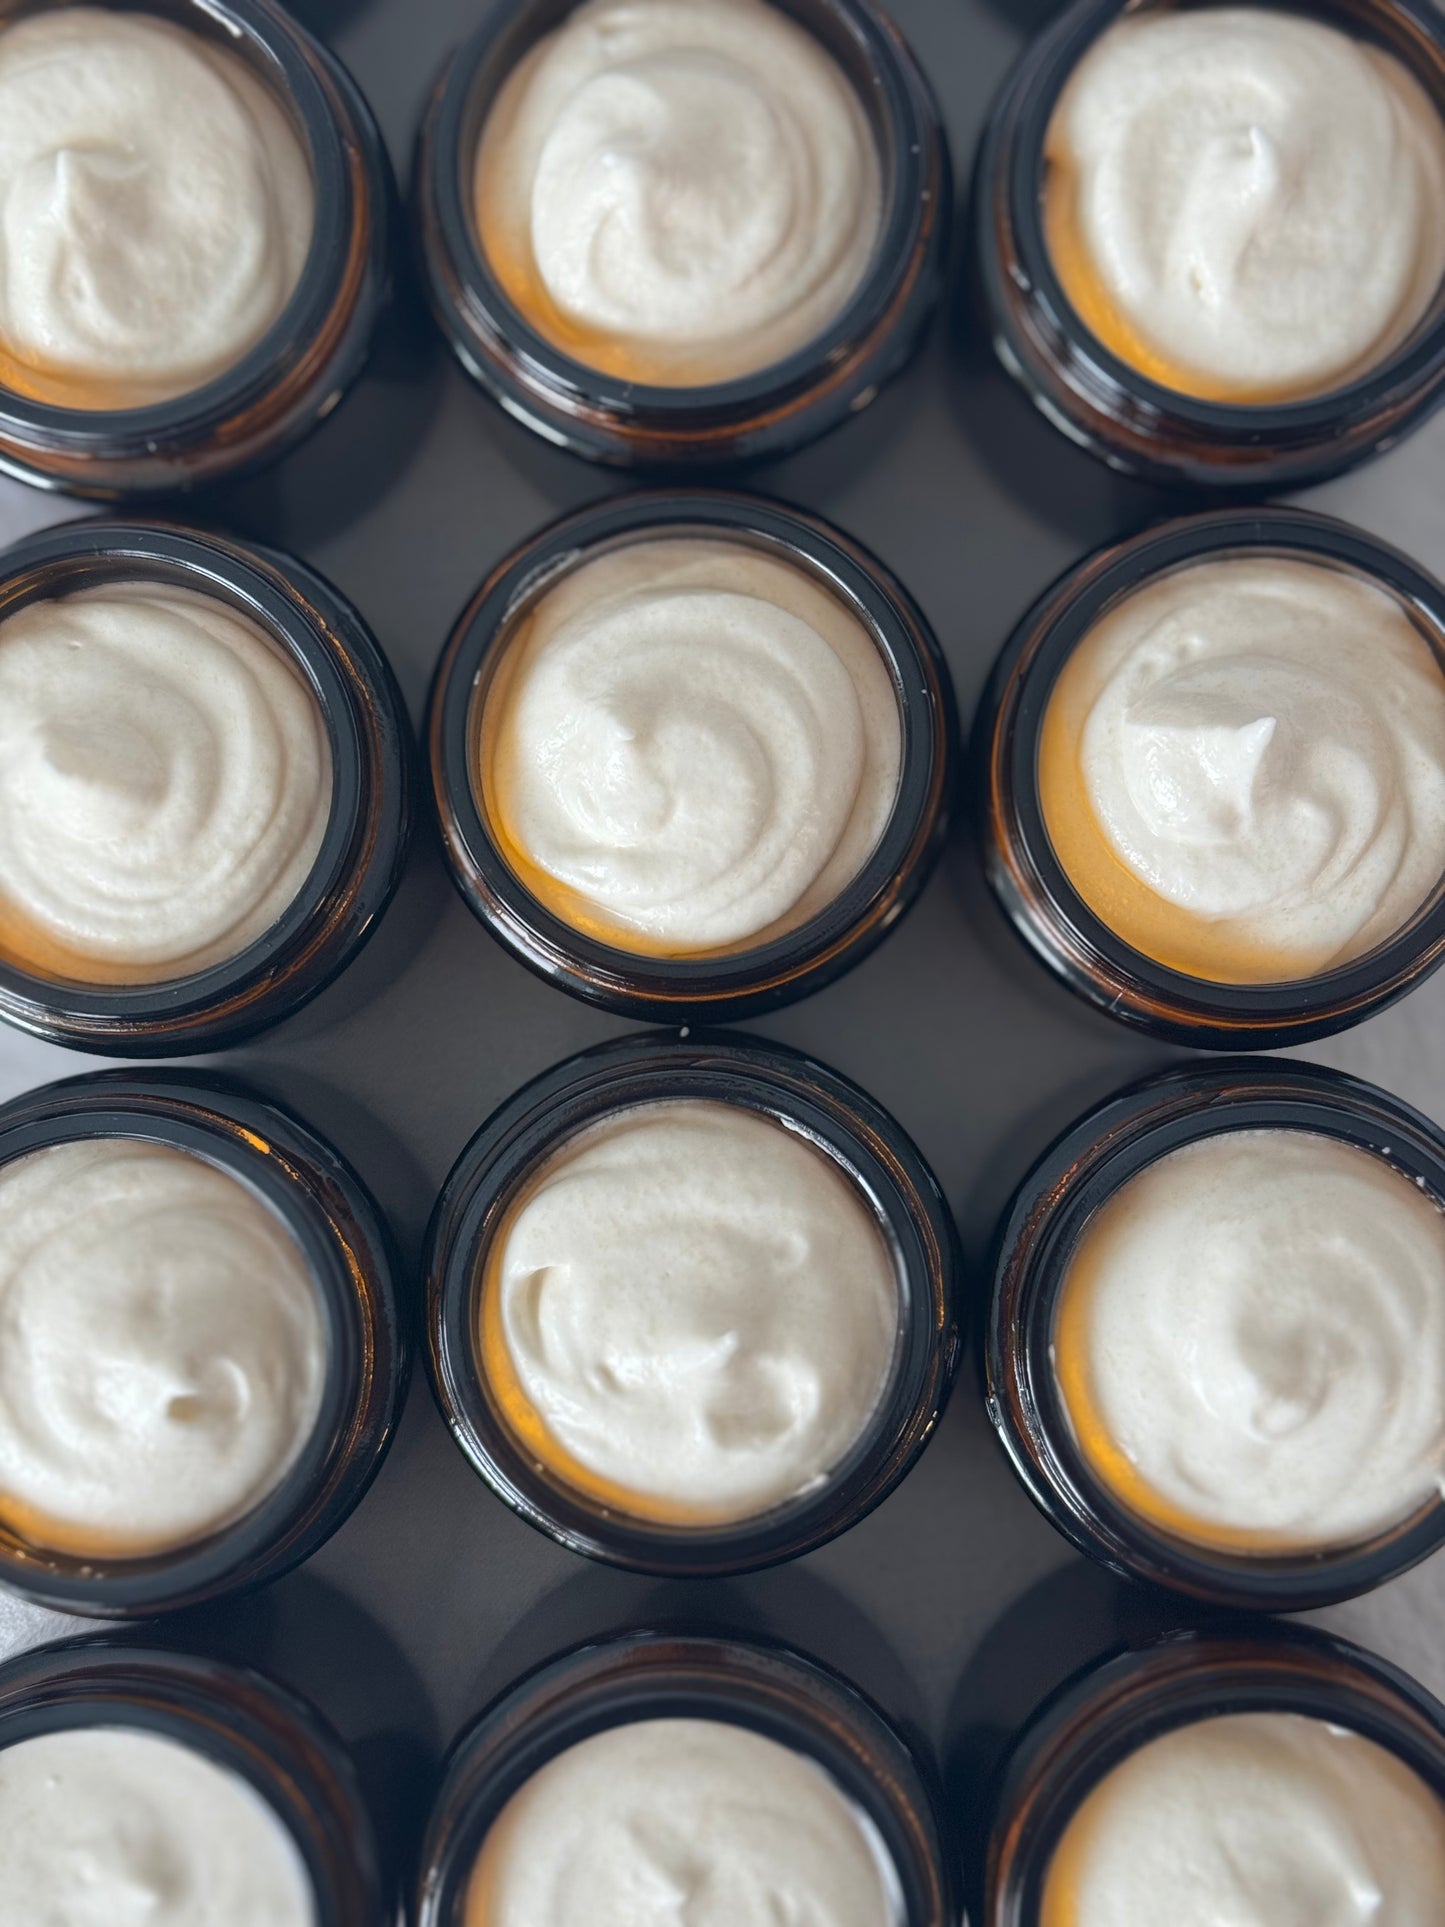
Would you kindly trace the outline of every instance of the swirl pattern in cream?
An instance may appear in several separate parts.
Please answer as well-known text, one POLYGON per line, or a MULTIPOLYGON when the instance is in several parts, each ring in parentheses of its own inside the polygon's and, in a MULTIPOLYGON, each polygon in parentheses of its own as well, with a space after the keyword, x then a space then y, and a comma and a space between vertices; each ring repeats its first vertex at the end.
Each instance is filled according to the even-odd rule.
POLYGON ((1395 1525, 1445 1489, 1445 1215, 1437 1201, 1379 1155, 1331 1137, 1277 1127, 1215 1134, 1166 1154, 1128 1182, 1087 1224, 1062 1288, 1054 1335, 1055 1364, 1066 1410, 1085 1458, 1126 1505, 1187 1539, 1262 1551, 1343 1546, 1395 1525))
POLYGON ((1074 307, 1107 345, 1165 385, 1197 396, 1245 402, 1282 401, 1340 388, 1391 354, 1425 314, 1445 278, 1445 123, 1423 87, 1394 56, 1323 21, 1263 5, 1133 9, 1108 27, 1080 61, 1059 99, 1047 135, 1046 217, 1051 254, 1074 307))
POLYGON ((902 748, 897 699, 881 652, 858 618, 798 568, 741 542, 656 538, 592 558, 545 591, 513 636, 483 711, 480 759, 486 812, 507 860, 536 897, 581 929, 626 949, 684 956, 752 944, 797 928, 827 906, 861 869, 883 833, 896 795, 902 748))
POLYGON ((1412 615, 1386 591, 1342 569, 1294 558, 1237 556, 1200 563, 1158 578, 1111 609, 1078 645, 1056 684, 1041 737, 1040 786, 1048 832, 1073 884, 1116 933, 1148 955, 1214 981, 1300 980, 1362 955, 1402 928, 1445 878, 1445 674, 1412 615))
POLYGON ((237 1179, 185 1151, 137 1139, 113 1138, 55 1144, 0 1166, 0 1516, 33 1542, 83 1554, 150 1554, 193 1542, 240 1517, 274 1490, 300 1454, 320 1410, 327 1346, 317 1289, 300 1246, 278 1218, 237 1179))
POLYGON ((108 8, 65 6, 32 12, 0 28, 0 372, 10 384, 60 404, 112 408, 162 400, 196 388, 238 361, 279 317, 299 281, 313 232, 315 197, 309 162, 287 113, 239 56, 163 19, 108 8))
POLYGON ((751 1517, 820 1485, 863 1433, 892 1367, 899 1312, 894 1263, 868 1206, 830 1157, 778 1122, 738 1105, 680 1099, 635 1107, 585 1132, 557 1153, 528 1184, 492 1243, 479 1309, 483 1374, 520 1439, 534 1455, 593 1496, 642 1516, 705 1524, 751 1517))
POLYGON ((589 0, 526 56, 509 78, 487 119, 478 153, 475 190, 482 245, 507 294, 542 333, 587 364, 639 380, 678 385, 714 382, 765 367, 817 337, 846 305, 869 266, 881 225, 881 172, 872 132, 854 90, 831 55, 806 30, 764 0, 589 0))
POLYGON ((220 601, 157 582, 119 581, 56 600, 28 604, 0 624, 0 940, 43 974, 110 983, 175 979, 236 955, 271 928, 305 884, 324 837, 332 802, 331 750, 319 703, 300 675, 255 623, 220 601))

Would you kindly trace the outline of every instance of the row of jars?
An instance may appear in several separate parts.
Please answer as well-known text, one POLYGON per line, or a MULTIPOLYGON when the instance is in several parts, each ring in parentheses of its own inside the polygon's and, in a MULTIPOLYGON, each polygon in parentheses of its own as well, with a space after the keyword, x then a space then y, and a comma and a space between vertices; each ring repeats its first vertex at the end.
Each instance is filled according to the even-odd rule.
MULTIPOLYGON (((864 105, 882 166, 881 238, 860 284, 817 340, 756 372, 702 386, 652 385, 586 365, 545 336, 510 297, 481 244, 471 192, 483 122, 508 77, 560 15, 551 0, 508 0, 443 65, 418 134, 409 222, 435 318, 464 369, 520 422, 582 456, 630 466, 707 467, 780 455, 864 408, 915 349, 942 285, 951 219, 952 167, 937 107, 921 70, 896 29, 861 0, 798 0, 792 11, 838 63, 864 105)), ((1360 377, 1322 397, 1244 405, 1181 394, 1128 363, 1084 325, 1065 296, 1046 243, 1042 188, 1046 128, 1066 79, 1123 8, 1123 0, 1092 0, 1037 37, 998 100, 978 156, 972 217, 977 326, 1049 419, 1114 467, 1162 481, 1231 489, 1288 486, 1336 472, 1396 441, 1445 394, 1445 305, 1438 298, 1402 343, 1360 377)), ((395 193, 384 148, 367 105, 338 61, 282 10, 255 0, 233 0, 221 25, 203 0, 178 0, 174 15, 194 32, 219 38, 281 96, 309 157, 316 194, 315 231, 296 290, 276 323, 236 365, 180 397, 104 410, 0 389, 0 468, 33 483, 106 498, 189 486, 275 457, 330 413, 361 369, 390 284, 395 193)), ((1445 25, 1409 0, 1357 0, 1320 9, 1391 49, 1445 114, 1445 25)))

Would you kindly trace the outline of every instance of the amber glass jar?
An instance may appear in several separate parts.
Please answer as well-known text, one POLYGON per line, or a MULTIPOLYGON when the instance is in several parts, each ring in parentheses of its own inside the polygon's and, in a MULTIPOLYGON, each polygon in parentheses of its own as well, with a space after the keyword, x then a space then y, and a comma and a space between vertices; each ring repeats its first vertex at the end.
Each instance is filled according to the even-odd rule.
POLYGON ((294 901, 269 930, 239 953, 193 974, 136 983, 90 983, 44 974, 38 964, 0 948, 0 1017, 48 1041, 95 1053, 134 1057, 193 1054, 236 1043, 291 1014, 335 978, 372 933, 399 880, 410 827, 413 754, 410 721, 389 666, 357 611, 309 567, 290 557, 169 523, 90 521, 65 524, 24 539, 0 555, 0 622, 30 604, 107 584, 160 585, 219 600, 253 622, 296 669, 319 705, 330 746, 333 792, 329 822, 313 866, 294 901))
MULTIPOLYGON (((1111 351, 1081 320, 1061 287, 1044 234, 1045 135, 1062 90, 1084 53, 1123 15, 1171 4, 1170 0, 1077 0, 1031 42, 999 95, 982 141, 975 177, 975 226, 981 310, 1000 361, 1052 423, 1112 467, 1166 484, 1219 489, 1283 489, 1322 479, 1387 448, 1424 420, 1445 393, 1445 285, 1404 341, 1372 368, 1329 393, 1293 401, 1247 405, 1204 400, 1159 384, 1111 351)), ((1318 0, 1305 11, 1397 56, 1445 117, 1445 20, 1432 0, 1318 0)))
MULTIPOLYGON (((107 500, 177 490, 233 474, 280 455, 332 411, 363 366, 390 281, 390 241, 395 193, 382 140, 363 97, 338 60, 275 0, 121 0, 131 10, 167 19, 243 60, 287 112, 311 166, 315 197, 315 227, 300 281, 276 321, 238 362, 189 392, 158 402, 110 410, 65 406, 0 386, 0 470, 39 486, 107 500)), ((0 0, 0 26, 40 9, 47 0, 0 0)))
POLYGON ((0 1524, 0 1581, 54 1609, 101 1618, 144 1618, 268 1582, 306 1558, 340 1526, 366 1492, 389 1446, 405 1389, 408 1357, 389 1234, 376 1205, 351 1167, 318 1134, 280 1107, 208 1074, 161 1070, 141 1075, 117 1070, 47 1085, 0 1108, 0 1164, 52 1146, 98 1138, 142 1140, 194 1155, 236 1180, 273 1212, 300 1247, 314 1284, 326 1344, 320 1411, 300 1454, 277 1486, 242 1518, 201 1540, 150 1556, 128 1557, 63 1552, 34 1544, 0 1524))
POLYGON ((415 1909, 416 1927, 465 1927, 468 1884, 487 1832, 511 1796, 538 1770, 566 1748, 604 1729, 650 1719, 713 1719, 743 1726, 811 1758, 869 1823, 891 1870, 900 1911, 895 1927, 955 1927, 958 1918, 955 1873, 941 1839, 931 1787, 907 1743, 859 1691, 821 1665, 784 1649, 714 1636, 635 1633, 586 1646, 546 1664, 506 1693, 460 1736, 452 1751, 427 1832, 415 1909))

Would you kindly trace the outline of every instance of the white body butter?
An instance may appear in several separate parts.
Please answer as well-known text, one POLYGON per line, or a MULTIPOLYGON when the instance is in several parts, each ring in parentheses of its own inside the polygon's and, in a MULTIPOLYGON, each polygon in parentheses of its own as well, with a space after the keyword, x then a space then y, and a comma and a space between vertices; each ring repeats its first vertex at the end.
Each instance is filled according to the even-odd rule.
POLYGON ((898 1881, 874 1828, 818 1766, 791 1748, 741 1726, 704 1719, 658 1719, 611 1727, 569 1748, 536 1772, 511 1799, 487 1835, 470 1885, 465 1927, 677 1927, 851 1927, 899 1927, 898 1881))
POLYGON ((832 902, 871 856, 893 810, 903 739, 892 680, 877 645, 857 617, 801 570, 742 542, 657 538, 585 562, 544 593, 513 640, 484 709, 480 759, 487 812, 513 866, 535 894, 582 928, 622 947, 682 956, 761 942, 802 925, 832 902))
POLYGON ((327 1345, 317 1289, 299 1244, 271 1211, 234 1178, 193 1155, 159 1144, 118 1137, 52 1145, 0 1166, 0 1515, 32 1542, 82 1554, 137 1556, 191 1543, 236 1520, 273 1491, 296 1460, 316 1424, 322 1393, 327 1345))
POLYGON ((104 981, 155 982, 186 975, 234 956, 268 931, 300 892, 321 847, 333 800, 330 743, 316 696, 259 627, 220 601, 165 585, 116 582, 56 600, 29 604, 0 624, 0 939, 43 974, 104 981))
POLYGON ((864 276, 881 227, 881 172, 872 133, 855 91, 829 53, 804 29, 763 0, 589 0, 526 55, 501 91, 483 129, 474 184, 483 246, 506 291, 538 330, 587 364, 644 381, 686 385, 719 381, 766 367, 813 340, 840 313, 864 276))
POLYGON ((1048 130, 1046 208, 1054 263, 1080 315, 1123 357, 1171 387, 1207 398, 1265 402, 1328 392, 1367 372, 1401 343, 1427 310, 1445 276, 1445 125, 1425 91, 1396 58, 1323 22, 1261 6, 1143 10, 1111 24, 1082 58, 1060 96, 1048 130))
POLYGON ((849 1180, 809 1142, 756 1112, 731 1104, 679 1100, 638 1106, 583 1133, 544 1166, 500 1230, 488 1267, 482 1307, 482 1354, 487 1376, 529 1447, 584 1487, 644 1516, 717 1523, 753 1516, 820 1485, 866 1429, 892 1366, 899 1313, 895 1267, 875 1220, 849 1180))
POLYGON ((1323 1135, 1275 1128, 1220 1133, 1168 1153, 1129 1181, 1089 1220, 1063 1286, 1055 1328, 1055 1361, 1066 1408, 1086 1458, 1125 1502, 1155 1521, 1198 1541, 1264 1549, 1329 1548, 1364 1539, 1405 1519, 1445 1487, 1445 1217, 1434 1199, 1378 1155, 1323 1135))
POLYGON ((1434 1927, 1445 1915, 1445 1804, 1410 1767, 1376 1742, 1315 1717, 1269 1712, 1215 1717, 1178 1728, 1140 1747, 1089 1793, 1063 1835, 1046 1878, 1041 1927, 1267 1927, 1434 1927))
POLYGON ((0 1927, 313 1927, 318 1915, 312 1882, 294 1837, 264 1798, 236 1773, 215 1764, 187 1745, 149 1731, 102 1725, 45 1732, 0 1749, 0 1927))
POLYGON ((239 56, 165 20, 125 11, 67 5, 28 14, 0 29, 0 345, 8 382, 53 402, 113 409, 157 401, 193 390, 236 363, 279 317, 299 282, 313 231, 315 196, 309 163, 286 113, 239 56))

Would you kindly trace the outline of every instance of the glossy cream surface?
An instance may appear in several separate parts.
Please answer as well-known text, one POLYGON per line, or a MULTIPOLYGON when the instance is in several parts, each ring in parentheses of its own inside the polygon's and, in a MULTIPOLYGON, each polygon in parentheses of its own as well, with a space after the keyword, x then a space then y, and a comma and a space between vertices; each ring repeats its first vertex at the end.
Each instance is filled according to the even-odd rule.
POLYGON ((483 1283, 479 1333, 484 1376, 508 1423, 533 1456, 591 1498, 639 1516, 700 1525, 748 1518, 819 1487, 861 1436, 882 1395, 895 1352, 900 1300, 893 1261, 868 1206, 833 1161, 794 1131, 739 1105, 682 1099, 636 1106, 592 1127, 562 1147, 523 1188, 492 1241, 483 1283))
POLYGON ((653 1719, 608 1728, 554 1756, 514 1795, 486 1836, 468 1892, 464 1927, 689 1927, 902 1927, 897 1878, 876 1831, 821 1768, 792 1748, 741 1726, 707 1719, 653 1719))
POLYGON ((1051 842, 1074 888, 1115 933, 1147 956, 1201 978, 1240 983, 1302 980, 1360 957, 1403 929, 1445 878, 1445 675, 1423 631, 1400 601, 1360 576, 1298 557, 1236 555, 1194 564, 1159 577, 1113 606, 1077 645, 1055 683, 1039 744, 1040 797, 1051 842))
POLYGON ((1065 84, 1046 136, 1045 226, 1054 266, 1080 319, 1116 354, 1165 386, 1205 399, 1263 404, 1342 388, 1384 360, 1424 316, 1445 277, 1445 123, 1424 89, 1397 58, 1323 20, 1264 6, 1133 9, 1098 36, 1065 84))
POLYGON ((280 1220, 237 1179, 188 1152, 132 1138, 98 1138, 51 1145, 0 1166, 0 1518, 33 1543, 83 1555, 138 1556, 196 1542, 244 1515, 276 1488, 307 1444, 320 1410, 328 1345, 316 1286, 301 1247, 280 1220))
POLYGON ((896 798, 903 736, 891 675, 871 634, 841 600, 794 564, 744 542, 655 537, 594 556, 547 588, 512 636, 483 708, 477 756, 487 817, 510 866, 540 902, 585 933, 624 949, 679 956, 750 946, 796 929, 826 908, 866 863, 883 833, 896 798))
POLYGON ((54 600, 31 602, 0 623, 0 944, 42 975, 105 982, 154 982, 180 977, 232 958, 268 932, 301 891, 319 852, 332 807, 332 763, 326 724, 313 691, 256 623, 221 601, 159 582, 117 581, 54 600))
POLYGON ((587 0, 521 59, 486 118, 476 162, 475 197, 481 244, 504 290, 538 332, 578 360, 616 376, 665 385, 706 384, 757 371, 805 346, 841 313, 869 267, 881 225, 881 171, 872 133, 852 85, 824 46, 781 11, 758 0, 587 0))
POLYGON ((1445 1216, 1435 1199, 1379 1155, 1337 1139, 1301 1131, 1270 1128, 1222 1132, 1168 1152, 1131 1179, 1088 1220, 1060 1291, 1053 1341, 1054 1364, 1066 1414, 1087 1464, 1120 1501, 1149 1522, 1197 1543, 1264 1552, 1346 1546, 1399 1524, 1445 1490, 1445 1216))
POLYGON ((0 1922, 5 1927, 315 1927, 318 1915, 313 1885, 294 1837, 267 1801, 237 1774, 184 1744, 152 1731, 107 1725, 44 1732, 0 1749, 0 1922))
POLYGON ((1048 1870, 1039 1927, 1229 1927, 1434 1927, 1445 1914, 1445 1804, 1413 1769, 1373 1740, 1320 1719, 1290 1712, 1224 1714, 1175 1729, 1139 1748, 1097 1784, 1070 1821, 1048 1870))
POLYGON ((237 363, 279 317, 297 286, 311 241, 316 201, 309 162, 288 114, 239 56, 211 39, 145 13, 79 6, 36 10, 0 28, 0 383, 62 406, 115 409, 161 401, 199 387, 237 363))

